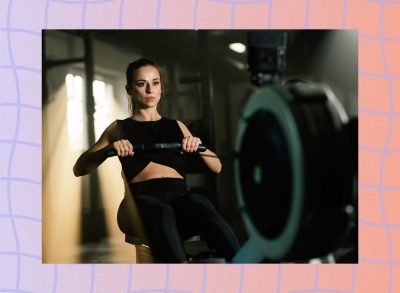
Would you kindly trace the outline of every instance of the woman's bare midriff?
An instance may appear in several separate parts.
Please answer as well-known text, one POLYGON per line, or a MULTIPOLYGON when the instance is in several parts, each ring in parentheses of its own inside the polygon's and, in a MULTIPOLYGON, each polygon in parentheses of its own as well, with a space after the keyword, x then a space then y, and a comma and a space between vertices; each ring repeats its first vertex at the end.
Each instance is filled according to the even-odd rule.
POLYGON ((150 162, 141 172, 129 181, 129 183, 135 183, 147 180, 158 178, 183 178, 176 170, 167 166, 152 162, 150 162))

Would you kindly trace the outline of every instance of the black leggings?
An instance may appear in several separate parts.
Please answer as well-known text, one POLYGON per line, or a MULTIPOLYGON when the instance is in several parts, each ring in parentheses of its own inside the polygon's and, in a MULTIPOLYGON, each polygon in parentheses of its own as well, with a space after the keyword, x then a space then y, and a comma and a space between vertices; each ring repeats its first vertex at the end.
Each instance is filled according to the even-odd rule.
POLYGON ((157 262, 164 263, 179 263, 187 260, 184 250, 182 239, 196 235, 200 235, 206 242, 209 247, 216 250, 218 254, 229 260, 233 257, 239 248, 239 243, 233 231, 215 209, 213 205, 205 196, 187 192, 186 182, 182 179, 163 178, 165 179, 153 179, 137 183, 131 184, 131 190, 150 241, 152 252, 157 262))

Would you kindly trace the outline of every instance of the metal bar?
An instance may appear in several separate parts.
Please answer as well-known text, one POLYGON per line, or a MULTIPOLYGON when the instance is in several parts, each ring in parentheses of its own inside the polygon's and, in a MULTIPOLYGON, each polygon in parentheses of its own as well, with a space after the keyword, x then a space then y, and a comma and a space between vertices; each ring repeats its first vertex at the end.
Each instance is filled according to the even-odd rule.
POLYGON ((57 66, 61 66, 70 64, 74 63, 78 63, 85 62, 85 58, 83 57, 79 58, 71 58, 65 59, 53 60, 45 61, 46 66, 49 68, 57 66))
POLYGON ((202 114, 203 122, 206 127, 210 137, 210 147, 215 148, 213 112, 213 87, 211 79, 211 69, 209 56, 210 56, 208 40, 208 31, 198 31, 199 41, 200 66, 201 80, 201 92, 202 110, 202 114))
MULTIPOLYGON (((208 147, 213 150, 215 150, 214 124, 213 111, 213 87, 211 77, 210 52, 209 47, 209 36, 207 31, 200 30, 198 33, 198 48, 200 64, 201 86, 202 120, 208 133, 209 137, 208 147)), ((210 193, 212 202, 218 207, 217 184, 215 173, 214 175, 208 172, 205 175, 205 184, 210 193)))
POLYGON ((86 32, 84 36, 84 55, 86 82, 85 86, 86 98, 86 107, 87 115, 88 121, 87 119, 88 133, 88 140, 89 146, 94 145, 95 141, 94 120, 95 104, 93 93, 94 69, 94 65, 92 47, 92 37, 90 32, 86 32))
POLYGON ((201 77, 199 76, 196 76, 192 77, 185 77, 179 78, 179 83, 198 83, 202 81, 201 77))
MULTIPOLYGON (((83 214, 82 221, 82 242, 91 242, 100 240, 106 236, 105 223, 105 218, 103 209, 99 178, 97 170, 94 170, 88 175, 87 182, 88 191, 82 195, 89 197, 89 206, 86 214, 83 214)), ((88 141, 89 147, 95 143, 95 135, 94 120, 95 104, 93 92, 94 70, 94 65, 92 45, 92 36, 90 32, 85 32, 83 37, 84 47, 84 58, 86 83, 85 84, 87 121, 88 141)))
POLYGON ((83 30, 85 31, 79 30, 75 30, 67 29, 65 30, 60 30, 60 32, 64 32, 62 33, 68 34, 72 36, 80 38, 84 38, 85 34, 88 32, 90 32, 90 30, 83 30))

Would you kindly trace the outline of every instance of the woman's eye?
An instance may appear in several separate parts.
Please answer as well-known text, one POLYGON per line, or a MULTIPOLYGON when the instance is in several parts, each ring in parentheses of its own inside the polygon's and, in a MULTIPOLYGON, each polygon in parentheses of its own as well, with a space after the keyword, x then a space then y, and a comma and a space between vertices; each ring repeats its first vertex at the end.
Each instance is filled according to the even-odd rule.
POLYGON ((157 81, 152 84, 154 85, 159 85, 159 82, 157 81))
POLYGON ((144 86, 144 83, 140 82, 141 83, 137 83, 137 86, 142 87, 144 86))

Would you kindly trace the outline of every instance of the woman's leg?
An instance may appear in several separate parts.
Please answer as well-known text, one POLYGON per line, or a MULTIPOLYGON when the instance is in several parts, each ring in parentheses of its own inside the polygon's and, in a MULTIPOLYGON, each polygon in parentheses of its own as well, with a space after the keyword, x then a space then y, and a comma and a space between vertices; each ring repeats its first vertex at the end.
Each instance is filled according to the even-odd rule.
POLYGON ((231 260, 238 250, 240 246, 238 239, 231 228, 219 214, 218 214, 213 205, 206 197, 199 194, 188 194, 168 203, 174 208, 178 224, 178 228, 185 234, 189 231, 193 233, 199 233, 205 240, 210 248, 216 249, 218 254, 220 254, 228 260, 231 260))
POLYGON ((151 250, 157 262, 164 263, 179 263, 187 261, 182 242, 176 226, 175 213, 171 206, 152 196, 141 195, 139 196, 135 196, 135 201, 147 234, 149 238, 151 250))

